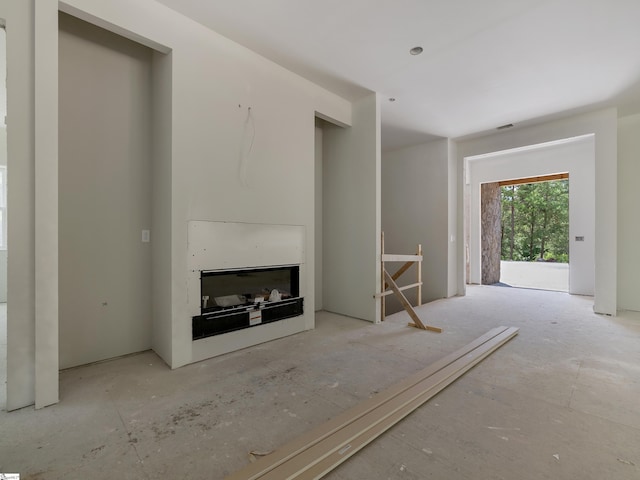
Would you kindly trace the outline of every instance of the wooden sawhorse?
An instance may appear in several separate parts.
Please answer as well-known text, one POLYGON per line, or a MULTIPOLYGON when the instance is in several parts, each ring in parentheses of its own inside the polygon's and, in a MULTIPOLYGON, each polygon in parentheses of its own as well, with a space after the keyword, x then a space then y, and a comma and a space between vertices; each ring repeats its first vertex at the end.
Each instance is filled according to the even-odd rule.
POLYGON ((427 325, 422 322, 409 301, 402 292, 409 289, 414 288, 418 288, 417 300, 418 306, 421 305, 422 283, 422 263, 423 259, 422 246, 419 244, 415 255, 404 255, 386 254, 384 244, 384 231, 381 235, 381 280, 382 292, 373 296, 381 299, 381 321, 384 321, 386 316, 385 307, 385 297, 391 294, 395 294, 413 321, 408 325, 421 329, 442 333, 442 328, 427 325), (408 270, 413 264, 417 264, 417 282, 401 287, 397 285, 396 280, 408 270), (386 269, 385 262, 405 262, 392 276, 386 269), (391 290, 387 290, 390 286, 391 290))

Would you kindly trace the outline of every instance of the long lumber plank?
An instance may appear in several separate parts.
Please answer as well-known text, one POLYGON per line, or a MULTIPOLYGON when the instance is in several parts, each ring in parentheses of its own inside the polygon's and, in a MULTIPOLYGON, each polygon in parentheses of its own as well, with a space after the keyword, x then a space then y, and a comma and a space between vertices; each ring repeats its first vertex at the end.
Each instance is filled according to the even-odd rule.
POLYGON ((380 404, 410 388, 421 381, 437 372, 456 360, 463 357, 476 348, 488 342, 505 331, 508 327, 497 327, 466 345, 431 364, 425 368, 404 379, 376 395, 349 409, 330 420, 314 428, 284 445, 271 454, 264 457, 227 477, 227 480, 254 480, 306 449, 376 408, 380 404))
POLYGON ((293 479, 308 480, 318 478, 312 474, 306 475, 308 471, 328 457, 337 452, 348 453, 353 440, 364 434, 371 441, 420 405, 450 384, 516 334, 518 329, 509 329, 497 337, 473 350, 473 351, 403 392, 383 403, 375 409, 326 438, 307 449, 271 471, 260 477, 260 480, 272 480, 293 479), (372 432, 381 425, 388 425, 378 433, 372 432), (409 405, 414 405, 403 414, 396 415, 406 410, 409 405), (397 417, 388 424, 388 419, 397 417))
POLYGON ((516 335, 518 329, 513 328, 510 334, 505 337, 491 349, 460 370, 457 374, 438 384, 410 402, 372 427, 341 446, 323 459, 293 478, 297 480, 314 480, 319 479, 348 459, 378 437, 445 388, 516 335))
POLYGON ((505 331, 508 327, 497 327, 463 347, 428 366, 376 395, 349 409, 339 415, 291 441, 267 456, 262 458, 229 476, 226 480, 253 480, 305 449, 375 408, 381 403, 416 384, 461 357, 505 331))

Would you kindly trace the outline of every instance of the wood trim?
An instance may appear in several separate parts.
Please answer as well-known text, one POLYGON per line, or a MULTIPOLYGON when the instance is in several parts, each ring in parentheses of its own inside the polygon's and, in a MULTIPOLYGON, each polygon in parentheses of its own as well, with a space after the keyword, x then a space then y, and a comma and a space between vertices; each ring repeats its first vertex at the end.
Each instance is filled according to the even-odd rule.
POLYGON ((498 327, 467 345, 349 410, 292 441, 268 456, 263 457, 228 477, 227 480, 265 480, 286 478, 303 480, 318 479, 344 461, 419 406, 428 400, 517 334, 518 328, 498 327))
POLYGON ((550 181, 568 179, 570 175, 567 173, 559 173, 561 174, 556 174, 541 176, 531 177, 518 179, 506 180, 498 182, 500 187, 505 186, 517 185, 521 184, 536 183, 550 181))

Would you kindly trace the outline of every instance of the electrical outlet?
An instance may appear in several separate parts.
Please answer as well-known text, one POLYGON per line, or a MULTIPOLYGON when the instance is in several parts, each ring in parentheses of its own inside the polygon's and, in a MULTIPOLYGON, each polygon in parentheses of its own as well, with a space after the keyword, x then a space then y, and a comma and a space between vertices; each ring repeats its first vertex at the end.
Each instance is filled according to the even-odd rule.
POLYGON ((150 241, 150 230, 142 230, 142 242, 145 243, 149 243, 150 241))

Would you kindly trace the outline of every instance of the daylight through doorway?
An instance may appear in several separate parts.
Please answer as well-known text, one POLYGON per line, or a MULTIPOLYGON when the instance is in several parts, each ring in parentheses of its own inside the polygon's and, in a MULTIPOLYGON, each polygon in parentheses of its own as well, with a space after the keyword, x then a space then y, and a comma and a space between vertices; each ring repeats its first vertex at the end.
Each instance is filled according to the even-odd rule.
POLYGON ((569 181, 567 173, 553 175, 505 181, 482 185, 482 283, 523 288, 530 288, 569 292, 569 181))

